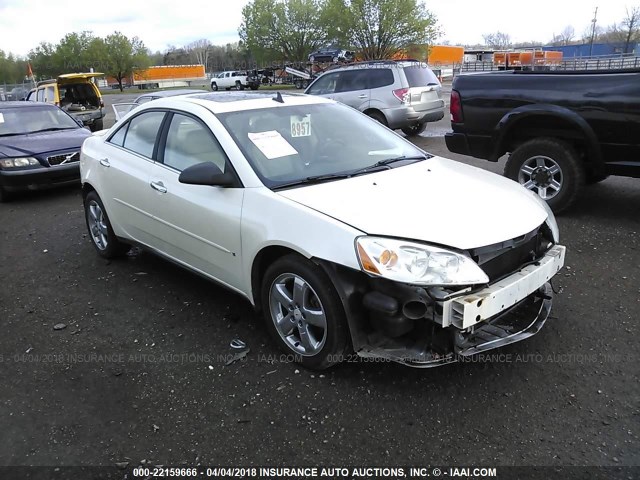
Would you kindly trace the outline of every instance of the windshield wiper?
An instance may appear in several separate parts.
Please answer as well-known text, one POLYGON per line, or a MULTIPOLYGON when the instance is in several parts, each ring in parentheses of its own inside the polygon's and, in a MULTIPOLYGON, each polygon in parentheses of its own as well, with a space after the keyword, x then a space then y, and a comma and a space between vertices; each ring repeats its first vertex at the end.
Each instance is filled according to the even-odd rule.
POLYGON ((29 134, 45 132, 50 131, 55 131, 62 130, 73 129, 76 127, 52 127, 48 128, 42 129, 28 132, 29 134))
POLYGON ((391 169, 390 164, 402 161, 421 161, 430 158, 426 153, 425 155, 421 155, 407 156, 404 155, 381 160, 373 164, 351 172, 351 176, 369 172, 373 171, 381 167, 387 167, 387 169, 391 169))
POLYGON ((353 175, 350 173, 339 173, 335 174, 326 174, 308 177, 298 180, 281 184, 274 187, 274 189, 278 189, 285 188, 293 186, 309 184, 314 184, 321 183, 325 181, 329 181, 337 179, 342 179, 351 177, 353 175))

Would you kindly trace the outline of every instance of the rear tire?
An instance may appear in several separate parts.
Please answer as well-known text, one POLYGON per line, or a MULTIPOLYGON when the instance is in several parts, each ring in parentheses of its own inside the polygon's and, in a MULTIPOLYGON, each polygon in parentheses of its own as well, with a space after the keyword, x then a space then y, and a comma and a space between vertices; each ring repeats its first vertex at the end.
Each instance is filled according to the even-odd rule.
POLYGON ((402 132, 406 134, 404 135, 411 136, 416 136, 423 132, 426 128, 427 125, 426 122, 422 122, 424 123, 418 123, 411 126, 402 128, 402 132))
POLYGON ((366 114, 386 127, 387 125, 388 127, 388 123, 384 115, 380 112, 376 111, 373 111, 366 114))
POLYGON ((110 259, 124 255, 130 248, 130 246, 120 241, 116 236, 113 230, 103 204, 96 191, 91 191, 86 196, 84 200, 85 216, 86 224, 89 232, 89 236, 98 254, 104 258, 110 259))
POLYGON ((570 207, 575 201, 581 188, 585 182, 585 171, 574 148, 564 141, 553 138, 537 138, 528 141, 519 146, 510 156, 505 166, 504 175, 509 178, 518 182, 544 199, 555 213, 560 213, 570 207))
POLYGON ((244 88, 240 81, 236 81, 235 85, 235 89, 239 91, 244 90, 244 88))
POLYGON ((305 367, 316 370, 322 370, 340 362, 348 344, 346 315, 341 300, 333 285, 321 268, 305 258, 295 254, 290 254, 277 260, 267 268, 262 281, 261 300, 267 328, 281 349, 305 367))

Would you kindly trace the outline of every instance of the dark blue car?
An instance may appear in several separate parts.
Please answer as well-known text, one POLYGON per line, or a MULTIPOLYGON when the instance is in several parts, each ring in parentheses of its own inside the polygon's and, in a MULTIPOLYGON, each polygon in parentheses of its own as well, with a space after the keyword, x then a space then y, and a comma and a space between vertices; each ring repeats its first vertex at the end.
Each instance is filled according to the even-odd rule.
POLYGON ((82 127, 69 115, 57 106, 43 103, 10 101, 0 103, 0 202, 6 201, 13 192, 46 188, 79 183, 79 166, 80 148, 84 140, 91 135, 90 131, 82 127))

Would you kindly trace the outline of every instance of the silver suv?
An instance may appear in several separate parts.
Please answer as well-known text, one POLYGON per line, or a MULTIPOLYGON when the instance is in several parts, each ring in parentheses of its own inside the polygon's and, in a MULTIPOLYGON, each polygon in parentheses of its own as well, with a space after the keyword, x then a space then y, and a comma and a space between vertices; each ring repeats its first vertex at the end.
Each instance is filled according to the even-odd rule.
POLYGON ((427 123, 438 121, 444 117, 444 102, 441 91, 441 84, 433 72, 423 63, 416 61, 380 61, 360 62, 329 70, 316 79, 305 91, 305 93, 330 98, 355 108, 377 120, 392 129, 400 129, 407 135, 417 135, 424 131, 427 123))

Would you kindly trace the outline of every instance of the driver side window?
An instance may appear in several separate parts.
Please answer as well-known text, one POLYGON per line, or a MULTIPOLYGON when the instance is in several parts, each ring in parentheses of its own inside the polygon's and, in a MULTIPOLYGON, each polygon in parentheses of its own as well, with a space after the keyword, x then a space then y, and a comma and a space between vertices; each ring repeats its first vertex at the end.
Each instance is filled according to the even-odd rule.
POLYGON ((206 162, 213 162, 224 173, 227 161, 226 155, 208 127, 191 117, 186 115, 175 113, 172 118, 167 135, 163 163, 177 170, 182 171, 195 164, 206 162))
POLYGON ((338 77, 338 73, 329 73, 322 76, 311 86, 307 92, 309 94, 317 95, 330 94, 334 93, 336 88, 336 82, 338 77))

